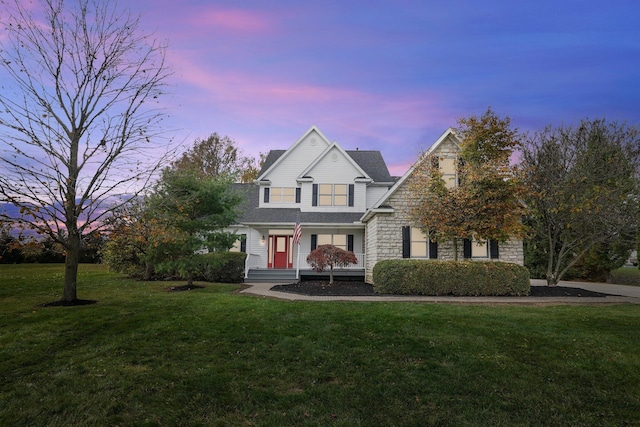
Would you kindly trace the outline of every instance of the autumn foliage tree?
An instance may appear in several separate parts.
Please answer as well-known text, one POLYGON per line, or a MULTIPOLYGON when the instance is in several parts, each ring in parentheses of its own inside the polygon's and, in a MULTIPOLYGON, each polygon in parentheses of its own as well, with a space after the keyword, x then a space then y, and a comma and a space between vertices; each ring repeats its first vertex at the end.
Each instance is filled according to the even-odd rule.
POLYGON ((77 299, 77 272, 83 237, 101 227, 101 221, 126 200, 118 196, 138 194, 158 169, 160 153, 166 152, 160 126, 164 114, 158 103, 164 92, 169 71, 165 65, 165 49, 148 36, 139 32, 139 18, 121 10, 115 0, 79 0, 75 1, 53 0, 27 2, 16 0, 13 4, 2 2, 0 13, 2 32, 0 39, 0 167, 0 202, 20 207, 20 215, 16 218, 0 213, 0 217, 52 239, 64 247, 65 265, 63 303, 73 304, 77 299))
POLYGON ((572 267, 582 260, 589 261, 589 257, 606 255, 610 248, 623 246, 629 251, 633 248, 638 224, 638 201, 640 197, 638 185, 638 173, 640 169, 640 134, 636 128, 603 120, 584 120, 577 126, 549 127, 530 136, 522 152, 523 177, 530 191, 526 201, 529 209, 529 221, 533 231, 533 238, 543 259, 543 267, 548 285, 556 285, 572 267))
POLYGON ((306 260, 316 272, 320 272, 324 271, 328 268, 330 272, 330 279, 329 284, 334 285, 334 267, 346 267, 353 264, 357 264, 358 262, 357 258, 353 252, 342 249, 330 244, 320 245, 309 254, 306 260))
POLYGON ((149 259, 151 242, 154 236, 160 235, 166 232, 161 223, 148 212, 146 198, 138 197, 129 200, 127 204, 114 211, 112 216, 106 219, 105 223, 109 232, 109 237, 102 251, 103 262, 113 271, 126 274, 133 277, 138 277, 144 280, 151 280, 153 273, 153 266, 149 259))
POLYGON ((185 170, 189 169, 204 176, 213 177, 226 177, 234 181, 246 183, 251 182, 257 178, 258 170, 258 166, 255 159, 249 156, 243 155, 239 150, 234 140, 227 136, 221 136, 217 133, 213 133, 204 139, 196 139, 193 146, 172 163, 171 167, 175 169, 185 170))
POLYGON ((516 168, 511 165, 511 156, 520 143, 517 130, 511 127, 509 118, 500 118, 489 108, 482 117, 461 118, 455 133, 461 142, 457 167, 458 184, 450 188, 446 186, 436 156, 424 155, 416 165, 410 186, 417 201, 411 213, 412 218, 431 239, 439 242, 452 241, 454 246, 454 257, 458 257, 458 239, 463 238, 473 238, 480 241, 493 240, 503 242, 511 238, 524 236, 525 227, 521 221, 525 211, 522 201, 526 189, 519 179, 516 168))

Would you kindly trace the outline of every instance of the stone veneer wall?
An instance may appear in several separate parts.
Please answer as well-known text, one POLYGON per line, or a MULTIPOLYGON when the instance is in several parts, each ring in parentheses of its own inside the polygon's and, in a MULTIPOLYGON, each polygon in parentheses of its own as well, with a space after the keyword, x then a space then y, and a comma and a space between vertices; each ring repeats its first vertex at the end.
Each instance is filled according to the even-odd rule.
MULTIPOLYGON (((409 214, 417 200, 410 189, 410 179, 407 179, 395 192, 385 204, 394 208, 394 213, 377 213, 366 223, 365 252, 367 254, 365 268, 365 280, 369 283, 373 283, 373 268, 378 261, 389 259, 402 259, 402 226, 412 225, 409 214)), ((499 261, 512 262, 520 265, 524 265, 524 254, 523 243, 520 239, 499 243, 499 261)), ((438 244, 438 259, 453 260, 453 242, 446 242, 438 244)), ((454 155, 458 148, 452 143, 446 143, 439 146, 438 155, 443 156, 454 155)), ((461 239, 458 245, 458 259, 463 259, 463 244, 461 239)))

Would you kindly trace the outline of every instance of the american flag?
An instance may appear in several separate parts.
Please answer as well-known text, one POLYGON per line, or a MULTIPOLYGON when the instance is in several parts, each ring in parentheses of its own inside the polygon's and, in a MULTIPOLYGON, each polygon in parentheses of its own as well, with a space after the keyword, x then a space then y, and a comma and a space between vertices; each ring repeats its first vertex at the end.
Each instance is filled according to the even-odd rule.
POLYGON ((300 245, 300 241, 302 232, 301 225, 299 221, 297 221, 294 228, 293 238, 293 242, 296 244, 300 245))

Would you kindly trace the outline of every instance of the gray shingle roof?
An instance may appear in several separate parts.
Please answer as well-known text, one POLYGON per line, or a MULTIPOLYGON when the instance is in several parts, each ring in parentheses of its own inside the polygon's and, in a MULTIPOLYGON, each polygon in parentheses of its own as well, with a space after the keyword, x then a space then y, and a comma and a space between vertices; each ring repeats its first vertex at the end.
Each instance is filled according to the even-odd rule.
POLYGON ((364 212, 356 213, 310 212, 300 212, 300 208, 259 208, 260 186, 253 184, 233 184, 233 188, 242 195, 243 200, 239 207, 240 213, 239 223, 265 223, 272 224, 283 223, 292 224, 299 220, 302 224, 317 223, 346 224, 351 224, 359 221, 364 212))
MULTIPOLYGON (((394 182, 394 178, 391 177, 386 164, 380 152, 372 150, 349 150, 345 152, 372 178, 374 182, 394 182)), ((268 154, 264 164, 258 175, 259 176, 268 170, 287 150, 271 150, 268 154)))

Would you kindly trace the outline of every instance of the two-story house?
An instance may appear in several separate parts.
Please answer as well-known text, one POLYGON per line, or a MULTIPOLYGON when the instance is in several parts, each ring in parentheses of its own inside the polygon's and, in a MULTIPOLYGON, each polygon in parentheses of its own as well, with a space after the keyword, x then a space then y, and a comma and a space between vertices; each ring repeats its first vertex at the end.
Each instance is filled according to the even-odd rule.
MULTIPOLYGON (((450 246, 443 243, 439 249, 409 222, 409 214, 412 196, 407 185, 414 168, 398 179, 391 176, 380 151, 345 150, 335 142, 330 142, 314 125, 288 149, 270 151, 255 183, 251 184, 236 184, 236 189, 244 194, 241 219, 232 229, 241 237, 235 248, 247 253, 246 280, 294 280, 297 276, 314 274, 306 261, 307 255, 320 244, 332 244, 355 253, 359 263, 348 268, 342 273, 362 277, 371 283, 373 267, 378 260, 404 257, 449 259, 453 257, 450 246), (294 234, 296 223, 300 224, 302 233, 298 242, 294 234)), ((455 166, 459 143, 452 130, 448 129, 432 146, 428 154, 437 153, 446 181, 455 186, 455 166)), ((487 241, 484 258, 493 258, 522 263, 522 243, 502 244, 500 249, 487 241)), ((482 258, 483 245, 465 243, 465 257, 482 258)))

